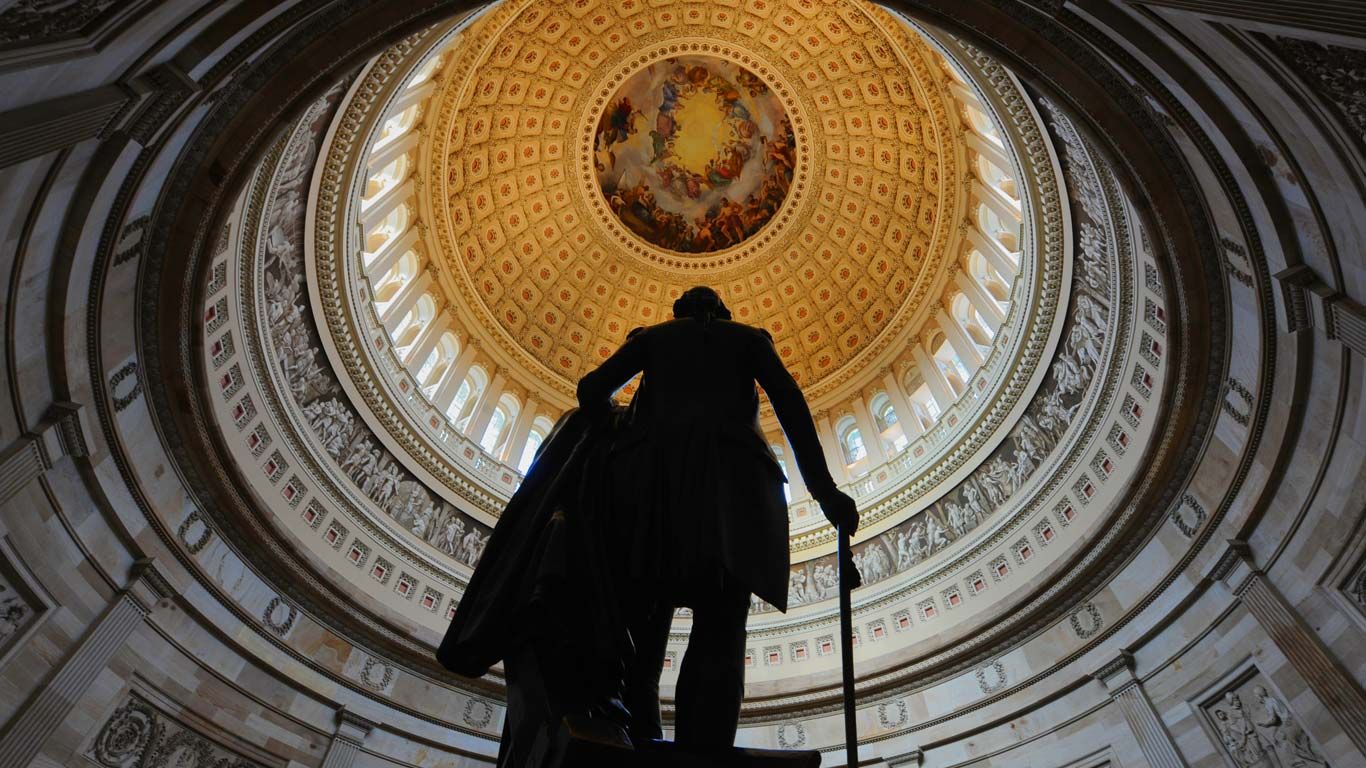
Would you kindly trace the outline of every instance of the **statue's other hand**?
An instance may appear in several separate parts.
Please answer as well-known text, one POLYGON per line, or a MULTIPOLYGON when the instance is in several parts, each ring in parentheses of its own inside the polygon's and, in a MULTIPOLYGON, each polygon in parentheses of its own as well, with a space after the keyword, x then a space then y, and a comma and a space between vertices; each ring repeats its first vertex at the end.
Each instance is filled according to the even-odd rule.
POLYGON ((828 520, 844 533, 852 535, 858 526, 859 517, 855 502, 852 497, 839 490, 832 490, 818 500, 824 513, 828 520))

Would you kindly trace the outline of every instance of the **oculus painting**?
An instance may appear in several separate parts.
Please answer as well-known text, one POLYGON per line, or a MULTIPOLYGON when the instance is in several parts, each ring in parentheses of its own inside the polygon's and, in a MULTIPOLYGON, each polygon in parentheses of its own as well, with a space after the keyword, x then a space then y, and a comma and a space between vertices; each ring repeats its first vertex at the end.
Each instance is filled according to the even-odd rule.
POLYGON ((779 99, 759 77, 733 62, 705 56, 682 56, 660 60, 629 77, 610 101, 599 122, 595 139, 595 166, 603 195, 619 220, 634 233, 657 247, 683 253, 707 253, 739 245, 760 230, 777 212, 787 195, 796 163, 795 140, 787 113, 779 99))

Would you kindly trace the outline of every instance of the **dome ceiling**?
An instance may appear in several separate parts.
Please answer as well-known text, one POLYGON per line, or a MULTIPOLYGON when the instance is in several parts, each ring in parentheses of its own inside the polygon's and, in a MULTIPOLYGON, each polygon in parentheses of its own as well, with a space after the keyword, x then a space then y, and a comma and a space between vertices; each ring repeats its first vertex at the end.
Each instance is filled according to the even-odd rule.
POLYGON ((963 209, 959 133, 944 74, 931 47, 874 5, 856 3, 749 1, 742 9, 718 2, 655 6, 640 2, 522 2, 496 7, 456 44, 435 108, 426 165, 441 285, 451 301, 469 307, 499 343, 529 362, 544 384, 562 390, 612 352, 631 328, 668 319, 673 298, 699 282, 717 286, 739 320, 769 329, 786 364, 807 388, 871 358, 924 312, 924 297, 946 267, 945 249, 963 209))

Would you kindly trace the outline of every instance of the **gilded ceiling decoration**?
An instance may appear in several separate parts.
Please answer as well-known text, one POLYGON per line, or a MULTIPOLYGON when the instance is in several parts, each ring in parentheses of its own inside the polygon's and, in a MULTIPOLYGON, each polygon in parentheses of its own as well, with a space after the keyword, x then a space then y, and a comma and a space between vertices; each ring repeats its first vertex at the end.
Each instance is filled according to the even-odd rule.
POLYGON ((459 41, 435 102, 427 164, 440 286, 518 357, 526 356, 546 384, 561 391, 611 353, 631 328, 668 319, 673 298, 693 284, 718 286, 738 320, 769 329, 785 362, 805 387, 859 366, 924 315, 925 295, 947 265, 944 253, 962 210, 961 159, 944 73, 929 45, 870 3, 752 0, 741 4, 565 1, 508 2, 491 11, 459 41))

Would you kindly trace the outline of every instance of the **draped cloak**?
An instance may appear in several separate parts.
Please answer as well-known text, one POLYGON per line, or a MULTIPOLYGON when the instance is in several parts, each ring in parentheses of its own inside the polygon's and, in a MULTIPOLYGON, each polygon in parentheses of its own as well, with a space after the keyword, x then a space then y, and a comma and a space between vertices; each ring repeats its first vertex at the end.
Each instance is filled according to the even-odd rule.
MULTIPOLYGON (((525 753, 528 741, 557 726, 561 715, 589 708, 615 696, 631 653, 629 637, 622 622, 598 520, 603 484, 600 479, 620 410, 615 409, 605 417, 592 418, 576 409, 561 417, 542 444, 523 481, 501 514, 436 655, 442 666, 464 677, 481 677, 502 660, 507 674, 509 709, 501 750, 525 753)), ((518 762, 501 755, 499 764, 518 762)))

